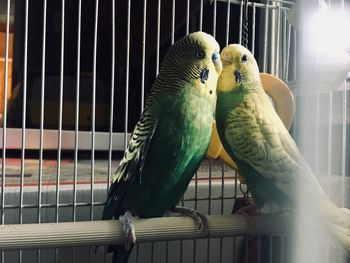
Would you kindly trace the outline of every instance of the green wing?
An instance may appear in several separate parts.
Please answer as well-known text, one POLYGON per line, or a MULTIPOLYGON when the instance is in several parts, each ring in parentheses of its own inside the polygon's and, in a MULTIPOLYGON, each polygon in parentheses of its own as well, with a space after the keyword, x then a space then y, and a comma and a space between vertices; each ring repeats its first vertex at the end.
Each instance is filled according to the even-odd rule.
POLYGON ((123 158, 120 162, 113 177, 112 182, 104 209, 102 219, 105 220, 112 219, 118 207, 124 193, 130 183, 134 181, 137 176, 139 176, 139 180, 141 180, 144 162, 149 148, 150 143, 157 127, 157 120, 152 115, 150 109, 146 109, 143 113, 134 130, 123 158))

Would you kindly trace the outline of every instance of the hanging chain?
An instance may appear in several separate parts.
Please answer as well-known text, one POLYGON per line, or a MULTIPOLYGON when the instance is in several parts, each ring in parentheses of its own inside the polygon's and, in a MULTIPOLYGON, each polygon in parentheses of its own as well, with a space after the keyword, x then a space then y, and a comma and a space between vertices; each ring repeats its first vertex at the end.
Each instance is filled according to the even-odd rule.
POLYGON ((242 29, 242 37, 241 42, 244 47, 248 48, 248 0, 242 0, 243 2, 243 12, 242 29))
POLYGON ((249 190, 248 186, 244 183, 245 184, 241 183, 239 185, 239 189, 245 198, 249 196, 249 190), (245 187, 247 188, 243 189, 243 185, 247 186, 245 187))

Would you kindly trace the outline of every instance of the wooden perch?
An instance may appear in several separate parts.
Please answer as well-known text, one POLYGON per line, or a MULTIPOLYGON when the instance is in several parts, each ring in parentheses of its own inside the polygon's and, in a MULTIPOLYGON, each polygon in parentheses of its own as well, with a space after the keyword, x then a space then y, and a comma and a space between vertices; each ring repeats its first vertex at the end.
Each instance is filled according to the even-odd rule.
MULTIPOLYGON (((69 247, 111 244, 120 244, 124 242, 120 222, 116 220, 109 221, 93 221, 73 222, 30 224, 20 224, 4 225, 0 226, 0 250, 46 248, 69 247)), ((145 219, 135 219, 134 223, 137 241, 138 242, 189 239, 237 236, 243 236, 249 234, 272 234, 282 233, 285 229, 285 221, 278 217, 266 216, 260 216, 252 219, 253 224, 248 223, 246 219, 240 215, 213 215, 207 217, 209 222, 209 235, 198 229, 191 218, 185 217, 168 217, 145 219)))

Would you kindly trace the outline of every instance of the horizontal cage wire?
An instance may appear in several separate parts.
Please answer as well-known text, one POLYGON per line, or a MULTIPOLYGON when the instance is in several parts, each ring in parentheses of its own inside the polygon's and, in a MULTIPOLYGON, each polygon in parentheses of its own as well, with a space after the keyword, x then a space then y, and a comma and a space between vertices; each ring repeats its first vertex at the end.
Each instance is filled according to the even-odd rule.
MULTIPOLYGON (((296 109, 294 122, 290 130, 311 168, 319 178, 327 194, 340 206, 348 207, 348 142, 348 103, 349 85, 344 76, 339 85, 327 89, 308 92, 308 86, 318 85, 314 78, 305 82, 301 63, 302 51, 301 34, 292 17, 295 1, 273 0, 247 1, 247 20, 244 16, 245 1, 233 0, 173 0, 115 1, 83 0, 65 1, 30 0, 20 1, 8 0, 0 2, 0 76, 1 90, 0 97, 2 166, 1 181, 1 221, 2 225, 95 221, 100 219, 112 176, 125 150, 132 131, 145 105, 145 100, 159 70, 163 57, 172 43, 191 32, 202 31, 212 34, 222 48, 231 43, 242 43, 243 23, 247 22, 248 30, 247 46, 257 60, 260 71, 272 74, 286 82, 294 95, 296 109), (305 136, 305 130, 314 132, 310 137, 305 136)), ((137 242, 128 262, 290 262, 293 258, 292 239, 282 233, 265 233, 255 237, 226 235, 220 234, 207 238, 137 242)), ((221 161, 206 158, 196 172, 179 204, 199 211, 215 219, 215 215, 231 215, 234 202, 247 194, 246 185, 240 183, 237 172, 221 161)), ((1 250, 1 262, 112 262, 105 246, 96 247, 89 242, 86 246, 58 248, 54 246, 16 250, 1 250)), ((328 262, 341 262, 343 255, 326 244, 321 257, 340 259, 328 262)), ((345 6, 345 1, 327 0, 328 7, 345 6)))

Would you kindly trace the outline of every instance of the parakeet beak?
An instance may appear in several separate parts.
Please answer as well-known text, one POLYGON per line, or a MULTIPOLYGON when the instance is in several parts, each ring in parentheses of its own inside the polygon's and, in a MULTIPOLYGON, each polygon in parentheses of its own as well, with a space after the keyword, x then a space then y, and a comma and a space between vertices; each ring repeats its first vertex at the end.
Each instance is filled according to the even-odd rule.
POLYGON ((220 60, 220 56, 218 52, 214 52, 212 56, 212 59, 214 63, 218 62, 220 60))
POLYGON ((221 61, 219 52, 214 52, 212 55, 212 60, 215 66, 218 73, 220 73, 222 69, 222 63, 221 61))
POLYGON ((234 73, 236 82, 240 82, 241 80, 241 74, 239 70, 235 70, 234 73))

